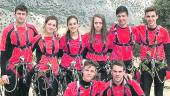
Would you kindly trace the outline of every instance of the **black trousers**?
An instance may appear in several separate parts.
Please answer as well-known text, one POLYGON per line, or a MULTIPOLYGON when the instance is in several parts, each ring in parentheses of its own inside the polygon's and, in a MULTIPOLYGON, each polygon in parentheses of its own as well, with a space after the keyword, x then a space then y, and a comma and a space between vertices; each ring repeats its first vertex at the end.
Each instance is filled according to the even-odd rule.
MULTIPOLYGON (((164 83, 161 82, 162 80, 163 82, 166 74, 166 72, 165 68, 160 69, 157 73, 159 74, 154 76, 156 77, 152 78, 152 76, 146 71, 142 71, 141 74, 141 86, 143 90, 144 91, 146 96, 150 96, 150 92, 152 83, 154 80, 154 93, 155 95, 153 96, 163 96, 163 91, 164 83)), ((147 64, 150 65, 147 67, 151 68, 151 63, 147 64)))
POLYGON ((31 82, 32 72, 32 71, 27 74, 26 78, 26 82, 24 84, 23 79, 24 78, 19 78, 19 82, 17 79, 17 83, 16 88, 15 86, 16 82, 16 75, 12 72, 14 71, 8 70, 7 71, 7 75, 9 76, 9 80, 10 84, 6 84, 5 87, 7 90, 12 90, 14 91, 10 92, 5 91, 5 96, 30 96, 28 94, 31 82), (15 89, 13 88, 15 87, 15 89))
POLYGON ((39 77, 36 83, 37 88, 36 89, 37 96, 57 96, 58 94, 58 84, 57 77, 54 78, 56 79, 51 80, 47 77, 40 76, 42 77, 39 77))

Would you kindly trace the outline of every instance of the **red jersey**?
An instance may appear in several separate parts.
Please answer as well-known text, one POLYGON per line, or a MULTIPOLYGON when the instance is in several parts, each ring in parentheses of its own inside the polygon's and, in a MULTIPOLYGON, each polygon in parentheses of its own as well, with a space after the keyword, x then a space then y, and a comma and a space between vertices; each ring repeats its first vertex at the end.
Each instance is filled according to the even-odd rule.
POLYGON ((164 44, 167 44, 169 41, 169 35, 168 31, 164 28, 160 26, 157 26, 155 29, 149 30, 146 25, 140 25, 136 27, 140 30, 140 56, 141 60, 147 59, 148 57, 147 55, 151 56, 148 58, 150 59, 154 58, 158 60, 162 60, 165 59, 164 44))
POLYGON ((85 88, 79 84, 78 80, 77 82, 73 82, 69 84, 68 85, 64 93, 64 96, 101 96, 102 89, 105 85, 104 86, 104 82, 100 81, 92 81, 90 87, 86 88, 85 88))
POLYGON ((61 59, 61 66, 66 67, 64 68, 68 68, 72 66, 72 62, 76 61, 75 67, 77 70, 81 70, 82 60, 82 53, 85 47, 86 41, 86 39, 84 35, 79 35, 77 39, 69 39, 65 36, 63 36, 60 40, 60 50, 61 48, 64 52, 64 53, 61 59))
POLYGON ((111 34, 109 38, 113 38, 111 39, 112 45, 112 52, 110 56, 110 60, 122 60, 124 61, 131 60, 133 56, 133 48, 134 42, 138 41, 139 37, 138 30, 134 27, 128 26, 124 28, 122 28, 116 24, 115 26, 114 23, 110 29, 109 34, 111 34))
POLYGON ((106 87, 104 88, 103 95, 101 96, 144 96, 144 93, 142 89, 139 84, 135 81, 133 80, 129 80, 127 81, 123 80, 123 82, 119 85, 114 84, 111 80, 106 83, 106 87))
POLYGON ((88 59, 96 61, 107 61, 108 57, 108 55, 107 54, 110 43, 109 37, 111 37, 107 35, 107 38, 105 39, 107 39, 105 43, 102 41, 102 37, 101 34, 95 34, 94 38, 94 42, 91 43, 90 40, 90 34, 86 34, 88 41, 86 46, 87 46, 88 51, 86 57, 88 59))
POLYGON ((57 55, 59 51, 59 41, 57 37, 51 36, 47 37, 48 36, 44 37, 45 38, 39 40, 38 45, 36 50, 36 54, 39 64, 37 65, 40 69, 41 71, 45 71, 49 70, 49 67, 51 66, 52 67, 52 71, 56 74, 54 75, 57 75, 59 67, 57 55), (47 64, 51 64, 49 65, 47 64))
POLYGON ((16 25, 14 24, 10 24, 9 26, 4 29, 2 33, 1 48, 0 48, 2 53, 1 56, 1 62, 2 74, 7 74, 5 73, 6 67, 8 68, 7 69, 15 70, 15 64, 16 64, 20 61, 20 57, 24 57, 24 62, 28 63, 28 67, 27 67, 30 71, 32 63, 31 65, 30 63, 32 62, 32 44, 35 43, 36 39, 37 39, 36 35, 38 34, 34 26, 29 24, 25 24, 25 26, 21 27, 16 27, 16 25), (8 67, 6 64, 8 60, 8 67))

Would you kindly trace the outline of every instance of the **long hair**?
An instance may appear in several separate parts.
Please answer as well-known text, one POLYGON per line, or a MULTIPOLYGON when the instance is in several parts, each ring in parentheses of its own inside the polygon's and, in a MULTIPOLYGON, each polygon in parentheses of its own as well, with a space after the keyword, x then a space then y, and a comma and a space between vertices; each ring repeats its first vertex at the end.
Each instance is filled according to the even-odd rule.
MULTIPOLYGON (((76 20, 78 24, 78 20, 76 16, 72 15, 68 17, 67 20, 67 25, 68 27, 68 22, 71 21, 69 20, 73 18, 76 19, 76 20)), ((66 37, 68 40, 71 39, 70 32, 69 28, 66 33, 66 37)))
POLYGON ((96 35, 95 30, 94 23, 94 19, 97 17, 102 19, 102 26, 101 33, 102 41, 104 44, 107 40, 107 36, 108 32, 106 27, 106 23, 104 15, 100 14, 95 14, 92 19, 91 27, 90 34, 90 43, 93 43, 95 40, 94 41, 95 37, 95 33, 96 35))

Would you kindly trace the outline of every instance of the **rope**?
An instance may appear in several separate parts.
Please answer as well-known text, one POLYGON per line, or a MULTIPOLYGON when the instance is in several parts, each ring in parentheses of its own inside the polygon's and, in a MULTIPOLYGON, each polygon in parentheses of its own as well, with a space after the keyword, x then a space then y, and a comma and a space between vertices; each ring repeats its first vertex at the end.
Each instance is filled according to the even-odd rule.
POLYGON ((16 73, 15 80, 15 84, 13 89, 9 90, 8 89, 4 87, 5 91, 7 91, 9 93, 13 92, 16 88, 18 83, 17 84, 18 78, 17 73, 18 69, 17 71, 18 68, 16 68, 16 73))

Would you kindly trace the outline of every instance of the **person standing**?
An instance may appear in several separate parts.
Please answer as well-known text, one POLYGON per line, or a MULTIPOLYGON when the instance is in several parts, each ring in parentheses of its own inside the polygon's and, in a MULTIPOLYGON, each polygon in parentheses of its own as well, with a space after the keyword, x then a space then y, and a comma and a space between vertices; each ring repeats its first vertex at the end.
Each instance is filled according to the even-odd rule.
POLYGON ((87 39, 88 41, 86 47, 87 45, 87 53, 85 53, 86 55, 86 59, 92 60, 97 62, 99 63, 98 70, 98 74, 100 74, 98 79, 103 81, 107 81, 109 78, 109 73, 111 72, 107 72, 107 68, 106 67, 108 63, 109 56, 109 52, 111 52, 111 50, 109 50, 110 42, 107 29, 106 26, 105 17, 101 14, 96 14, 93 16, 92 23, 90 33, 86 34, 86 35, 88 39, 87 39))
POLYGON ((133 47, 136 41, 138 41, 139 37, 138 34, 138 30, 134 27, 130 26, 128 21, 128 9, 124 6, 119 6, 116 10, 116 15, 118 23, 117 24, 113 24, 110 29, 109 34, 113 34, 108 36, 112 36, 108 38, 112 38, 112 52, 110 56, 110 60, 112 61, 116 60, 121 61, 123 61, 126 67, 126 71, 127 73, 131 73, 132 72, 133 64, 132 59, 133 61, 133 47))
POLYGON ((58 28, 58 19, 54 16, 50 16, 46 17, 44 25, 42 34, 40 39, 35 43, 34 47, 36 50, 37 63, 35 69, 34 69, 36 73, 37 70, 37 76, 33 79, 38 80, 33 82, 36 82, 37 87, 36 91, 38 96, 56 96, 58 93, 58 83, 57 78, 59 74, 58 75, 59 67, 58 59, 59 49, 59 39, 56 34, 56 32, 58 28))
POLYGON ((19 5, 15 7, 15 22, 11 24, 4 29, 2 33, 1 48, 1 56, 0 60, 1 68, 1 74, 6 76, 3 79, 6 84, 5 85, 5 90, 6 88, 5 95, 8 96, 28 96, 28 93, 31 81, 30 78, 31 80, 32 60, 32 45, 36 40, 37 32, 34 26, 26 22, 27 20, 28 14, 28 10, 26 6, 22 4, 19 5))
POLYGON ((66 77, 67 84, 74 80, 79 78, 81 69, 82 69, 82 53, 85 47, 86 41, 86 40, 85 36, 80 33, 78 29, 79 27, 78 20, 76 16, 70 16, 67 18, 67 22, 68 32, 67 30, 66 35, 62 36, 60 40, 60 46, 59 44, 60 49, 60 53, 64 52, 63 53, 63 54, 61 58, 61 62, 60 67, 62 71, 62 73, 67 73, 63 76, 66 77), (75 71, 77 72, 73 72, 73 70, 75 71), (76 74, 73 74, 74 73, 76 74))
POLYGON ((163 27, 157 24, 158 16, 158 14, 156 8, 152 6, 145 9, 145 16, 146 24, 142 24, 136 27, 139 29, 140 33, 140 53, 141 65, 140 63, 141 69, 141 86, 144 91, 146 96, 150 96, 150 91, 153 80, 154 82, 154 92, 155 96, 163 96, 164 83, 166 74, 167 72, 167 76, 170 75, 170 50, 169 52, 170 47, 170 43, 169 41, 170 39, 168 31, 163 27), (168 64, 166 68, 166 63, 168 64), (165 62, 165 58, 167 62, 165 62), (167 70, 165 69, 167 68, 167 70))

